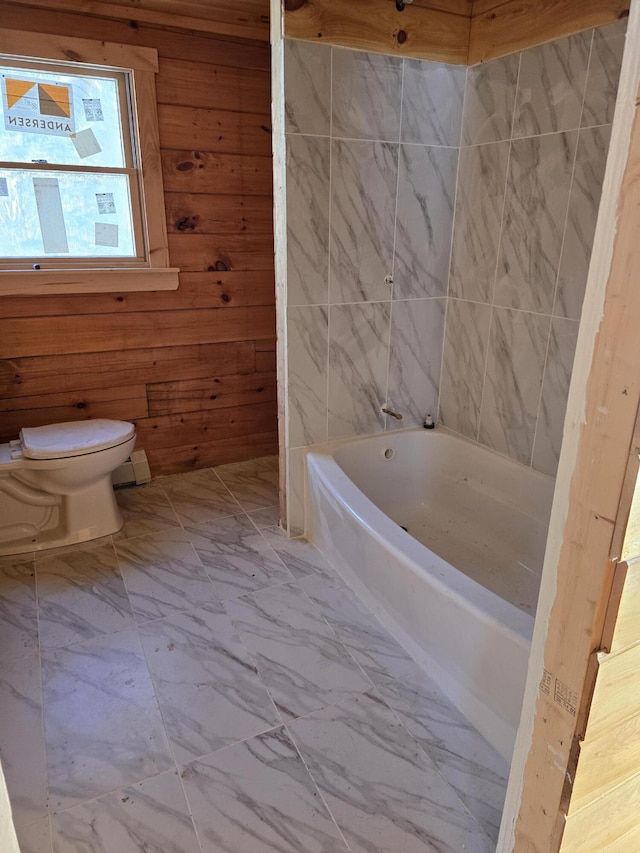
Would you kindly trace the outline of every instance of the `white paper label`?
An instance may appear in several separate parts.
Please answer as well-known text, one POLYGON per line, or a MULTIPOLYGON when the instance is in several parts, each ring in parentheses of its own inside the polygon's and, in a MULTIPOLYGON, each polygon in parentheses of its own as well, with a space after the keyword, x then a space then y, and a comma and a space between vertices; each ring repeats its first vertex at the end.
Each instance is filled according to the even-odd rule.
POLYGON ((4 110, 4 126, 7 131, 29 132, 50 135, 67 136, 75 131, 72 86, 65 84, 55 84, 43 78, 42 82, 20 78, 18 70, 15 76, 2 75, 2 95, 4 110))
POLYGON ((8 197, 9 194, 8 189, 8 184, 6 178, 0 178, 0 197, 8 197))
POLYGON ((88 128, 70 136, 75 147, 79 157, 83 159, 101 152, 101 148, 92 130, 88 128))
POLYGON ((85 119, 93 122, 100 121, 104 121, 104 118, 100 99, 81 99, 84 107, 85 119))
POLYGON ((113 193, 97 193, 96 198, 98 209, 100 214, 115 214, 116 210, 113 193))
POLYGON ((95 246, 116 247, 118 246, 118 224, 100 223, 95 223, 95 246))
POLYGON ((69 251, 59 187, 59 181, 55 178, 44 178, 32 177, 40 226, 43 240, 44 252, 48 254, 57 253, 65 253, 69 251))

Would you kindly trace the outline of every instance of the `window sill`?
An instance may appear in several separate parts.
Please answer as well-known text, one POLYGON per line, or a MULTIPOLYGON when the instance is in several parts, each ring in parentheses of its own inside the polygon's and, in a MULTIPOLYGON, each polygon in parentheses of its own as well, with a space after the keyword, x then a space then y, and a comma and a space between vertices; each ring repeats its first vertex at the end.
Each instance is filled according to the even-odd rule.
POLYGON ((0 296, 59 295, 69 294, 144 291, 174 290, 178 288, 178 268, 140 269, 119 268, 115 269, 59 271, 53 272, 28 270, 0 272, 0 296))

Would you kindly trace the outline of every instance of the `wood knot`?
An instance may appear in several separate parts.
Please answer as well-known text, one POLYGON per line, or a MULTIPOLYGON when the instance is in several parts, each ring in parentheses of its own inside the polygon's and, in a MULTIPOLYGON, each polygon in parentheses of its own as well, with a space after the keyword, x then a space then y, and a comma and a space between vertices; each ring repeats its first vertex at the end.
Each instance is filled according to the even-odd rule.
POLYGON ((76 62, 82 62, 82 57, 77 52, 70 49, 66 49, 68 50, 64 50, 64 55, 70 60, 76 62))
POLYGON ((178 231, 194 230, 197 222, 197 217, 187 217, 180 218, 176 223, 176 227, 178 231))
POLYGON ((226 303, 230 302, 231 301, 231 297, 226 293, 223 293, 221 296, 221 300, 226 303))
POLYGON ((402 30, 399 30, 396 36, 397 42, 401 45, 406 43, 407 39, 407 34, 405 30, 401 29, 402 30))
POLYGON ((285 11, 289 12, 296 11, 305 6, 308 0, 285 0, 284 5, 285 11))
POLYGON ((193 163, 189 161, 184 161, 176 165, 177 170, 182 172, 191 170, 195 167, 193 163))

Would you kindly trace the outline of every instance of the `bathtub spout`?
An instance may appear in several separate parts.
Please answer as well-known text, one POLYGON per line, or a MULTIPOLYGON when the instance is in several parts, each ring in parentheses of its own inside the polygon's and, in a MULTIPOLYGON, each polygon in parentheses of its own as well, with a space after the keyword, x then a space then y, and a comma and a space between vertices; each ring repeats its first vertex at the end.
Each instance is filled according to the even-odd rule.
POLYGON ((398 420, 401 420, 403 416, 399 413, 393 411, 385 407, 384 407, 380 410, 384 413, 393 417, 398 420))

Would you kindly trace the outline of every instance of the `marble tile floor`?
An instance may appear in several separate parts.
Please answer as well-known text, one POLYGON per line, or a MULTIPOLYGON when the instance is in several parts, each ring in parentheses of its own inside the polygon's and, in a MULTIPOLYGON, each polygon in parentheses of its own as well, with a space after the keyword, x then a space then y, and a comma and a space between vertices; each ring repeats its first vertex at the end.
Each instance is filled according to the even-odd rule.
POLYGON ((270 458, 156 479, 149 486, 118 492, 126 523, 120 534, 80 546, 0 560, 0 756, 6 776, 22 853, 385 853, 488 853, 495 848, 508 768, 343 583, 316 549, 303 540, 287 540, 277 525, 277 460, 270 458))

